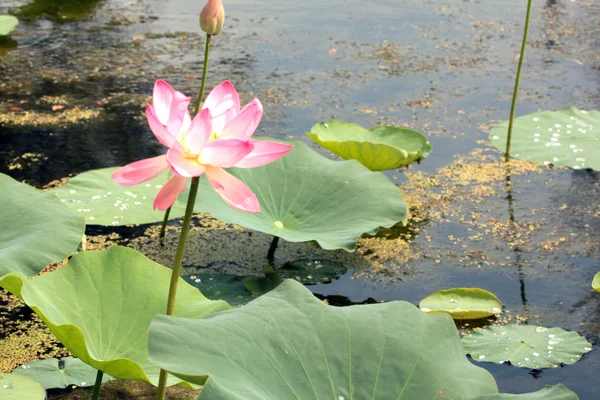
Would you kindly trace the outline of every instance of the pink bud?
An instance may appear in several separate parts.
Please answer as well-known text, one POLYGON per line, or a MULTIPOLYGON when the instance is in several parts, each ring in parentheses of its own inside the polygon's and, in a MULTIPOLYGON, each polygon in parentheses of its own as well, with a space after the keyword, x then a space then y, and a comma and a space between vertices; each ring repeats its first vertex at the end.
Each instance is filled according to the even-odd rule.
POLYGON ((220 31, 224 23, 225 15, 224 8, 222 4, 221 0, 209 0, 201 12, 199 20, 201 29, 205 32, 210 35, 217 35, 220 31))

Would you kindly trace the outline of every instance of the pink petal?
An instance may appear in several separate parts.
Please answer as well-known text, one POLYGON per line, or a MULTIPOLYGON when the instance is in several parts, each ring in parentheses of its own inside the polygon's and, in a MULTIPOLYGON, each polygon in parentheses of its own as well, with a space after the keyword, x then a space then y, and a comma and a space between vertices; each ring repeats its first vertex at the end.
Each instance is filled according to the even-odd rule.
POLYGON ((131 163, 117 170, 111 177, 114 181, 121 185, 128 186, 135 185, 157 177, 168 168, 165 154, 157 157, 145 159, 131 163))
POLYGON ((175 135, 170 132, 167 128, 165 128, 158 118, 155 110, 152 106, 148 105, 146 107, 146 114, 149 126, 151 130, 160 143, 168 147, 170 147, 175 139, 175 135))
POLYGON ((190 102, 190 98, 185 95, 181 92, 175 91, 170 106, 167 127, 171 133, 175 133, 179 131, 183 120, 185 118, 185 114, 189 115, 188 111, 188 107, 190 102))
POLYGON ((166 157, 168 163, 174 173, 184 177, 196 177, 202 175, 205 171, 205 167, 198 162, 196 158, 187 158, 181 145, 176 141, 176 145, 168 150, 166 157))
POLYGON ((256 213, 260 213, 260 205, 255 195, 247 185, 237 178, 227 172, 221 168, 211 167, 206 169, 206 175, 209 182, 213 188, 223 199, 227 203, 233 207, 242 211, 256 213))
POLYGON ((173 175, 162 187, 154 201, 153 208, 156 210, 165 210, 171 206, 175 201, 180 193, 185 189, 186 185, 186 178, 177 175, 173 175))
POLYGON ((238 115, 236 115, 234 119, 227 123, 223 130, 220 132, 222 136, 233 139, 248 140, 255 131, 262 117, 263 109, 261 102, 257 99, 253 99, 253 101, 244 107, 238 115))
POLYGON ((252 151, 254 146, 251 142, 232 139, 216 139, 218 140, 209 141, 205 146, 200 155, 200 164, 226 168, 231 167, 241 160, 252 151))
POLYGON ((213 131, 217 132, 221 132, 225 125, 239 113, 240 105, 239 95, 230 81, 225 81, 218 85, 210 92, 205 101, 202 108, 210 108, 213 119, 213 131))
POLYGON ((255 146, 251 152, 240 161, 233 166, 243 168, 253 168, 268 164, 282 157, 290 151, 293 147, 293 146, 276 142, 251 140, 250 142, 255 146))
POLYGON ((160 79, 155 82, 153 90, 153 105, 157 116, 162 125, 167 125, 169 119, 169 115, 173 98, 175 94, 175 90, 165 81, 160 79))
POLYGON ((185 148, 192 154, 197 155, 201 152, 205 145, 209 140, 212 133, 212 118, 210 109, 202 109, 194 118, 184 138, 185 148))

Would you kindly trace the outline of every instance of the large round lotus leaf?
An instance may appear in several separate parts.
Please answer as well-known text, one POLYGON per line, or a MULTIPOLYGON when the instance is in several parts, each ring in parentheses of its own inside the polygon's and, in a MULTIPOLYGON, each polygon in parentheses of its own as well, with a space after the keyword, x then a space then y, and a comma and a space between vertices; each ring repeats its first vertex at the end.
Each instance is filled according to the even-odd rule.
POLYGON ((244 277, 227 274, 195 274, 181 277, 191 285, 197 288, 207 297, 214 300, 223 300, 232 306, 239 306, 244 305, 254 298, 244 283, 244 277))
POLYGON ((274 290, 242 307, 200 320, 157 316, 150 326, 149 345, 151 361, 193 383, 203 384, 211 374, 201 394, 202 399, 254 400, 275 399, 388 399, 419 400, 437 398, 441 391, 445 398, 474 397, 480 395, 497 393, 496 383, 488 372, 471 364, 462 353, 455 325, 447 315, 425 315, 413 305, 405 302, 339 307, 328 306, 314 297, 303 285, 293 280, 287 280, 274 290))
MULTIPOLYGON (((150 223, 162 221, 164 216, 164 211, 153 210, 153 202, 161 187, 168 180, 168 172, 158 177, 142 184, 133 186, 121 186, 110 178, 119 167, 88 171, 71 178, 68 183, 58 188, 53 191, 63 202, 67 206, 73 210, 85 216, 88 225, 104 225, 113 226, 150 223)), ((183 216, 185 212, 185 200, 181 202, 176 202, 172 208, 169 218, 177 218, 183 216)))
MULTIPOLYGON (((597 156, 600 151, 600 111, 588 111, 580 110, 574 107, 570 107, 559 111, 546 111, 526 115, 515 119, 514 122, 511 143, 511 156, 515 158, 558 167, 571 167, 575 169, 589 168, 600 171, 600 160, 597 156)), ((492 128, 489 137, 492 143, 501 151, 505 152, 508 124, 508 120, 492 128)))
POLYGON ((15 27, 18 23, 18 19, 16 17, 8 15, 0 15, 0 36, 7 35, 12 31, 13 31, 15 27))
POLYGON ((357 125, 342 121, 332 120, 316 124, 307 134, 312 140, 346 160, 353 159, 358 161, 371 170, 376 171, 394 169, 408 165, 426 158, 431 152, 432 148, 424 134, 404 128, 388 126, 378 126, 367 130, 357 125))
POLYGON ((48 264, 53 261, 62 261, 77 249, 85 230, 85 226, 83 218, 62 205, 60 201, 53 194, 40 191, 19 182, 4 174, 0 174, 0 242, 0 276, 13 272, 29 276, 37 274, 48 264))
POLYGON ((499 394, 479 396, 468 400, 579 400, 578 396, 567 388, 561 384, 553 386, 546 386, 542 389, 536 392, 523 394, 499 394))
POLYGON ((600 272, 598 272, 595 276, 592 282, 592 286, 595 290, 600 292, 600 272))
POLYGON ((470 354, 472 358, 479 361, 503 363, 508 361, 515 366, 534 369, 557 367, 561 364, 572 364, 578 361, 584 353, 591 351, 591 344, 576 332, 571 332, 558 328, 550 328, 522 325, 508 325, 499 327, 489 327, 480 331, 476 331, 462 339, 463 348, 466 354, 470 354))
POLYGON ((324 249, 343 249, 353 252, 357 239, 364 233, 375 234, 380 226, 391 227, 399 221, 405 224, 407 216, 407 206, 399 189, 381 173, 370 171, 355 161, 332 161, 320 155, 299 141, 292 141, 293 150, 279 160, 262 167, 247 169, 234 169, 228 170, 247 184, 255 192, 262 210, 257 214, 239 211, 226 204, 202 177, 196 207, 197 211, 210 212, 218 219, 279 237, 291 242, 317 241, 324 249))
POLYGON ((420 302, 419 306, 422 311, 428 313, 440 313, 444 312, 449 314, 455 319, 478 319, 501 313, 503 305, 499 299, 492 293, 486 290, 477 288, 452 288, 454 289, 441 290, 428 296, 420 302))
MULTIPOLYGON (((122 247, 114 247, 104 251, 90 251, 76 254, 66 266, 50 274, 42 275, 31 280, 24 280, 15 275, 10 275, 0 280, 0 285, 17 295, 38 315, 68 350, 87 364, 117 378, 133 380, 144 380, 154 384, 158 382, 159 368, 149 361, 146 335, 149 324, 155 315, 166 311, 167 300, 171 270, 156 263, 134 250, 122 247)), ((192 318, 201 318, 230 307, 225 302, 208 300, 195 288, 180 279, 177 294, 176 315, 192 318)), ((171 380, 172 385, 179 380, 171 380)))
POLYGON ((31 378, 23 375, 10 373, 0 373, 0 399, 5 400, 46 400, 46 392, 40 384, 31 378))
MULTIPOLYGON (((82 387, 93 386, 97 375, 97 370, 84 363, 76 358, 66 357, 60 359, 52 358, 36 361, 18 367, 12 372, 19 374, 28 376, 41 384, 44 389, 63 388, 73 385, 82 387)), ((103 382, 109 381, 112 377, 104 373, 103 382)))

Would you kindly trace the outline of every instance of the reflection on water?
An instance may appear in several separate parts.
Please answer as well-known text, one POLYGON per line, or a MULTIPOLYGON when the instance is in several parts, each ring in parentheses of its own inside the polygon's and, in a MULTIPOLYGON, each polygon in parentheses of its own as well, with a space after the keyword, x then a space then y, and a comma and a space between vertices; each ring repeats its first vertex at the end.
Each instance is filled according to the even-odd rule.
POLYGON ((102 0, 35 0, 17 9, 14 14, 21 19, 28 20, 32 20, 43 17, 59 22, 65 22, 83 19, 89 17, 96 7, 102 0))

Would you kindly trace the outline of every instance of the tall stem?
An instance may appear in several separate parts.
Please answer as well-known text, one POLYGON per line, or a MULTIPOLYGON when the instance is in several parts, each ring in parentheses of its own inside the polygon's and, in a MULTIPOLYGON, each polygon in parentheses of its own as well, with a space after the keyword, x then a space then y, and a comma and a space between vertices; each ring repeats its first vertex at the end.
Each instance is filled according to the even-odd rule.
POLYGON ((510 158, 510 151, 512 131, 517 99, 519 87, 521 71, 525 55, 526 46, 528 34, 531 10, 532 6, 532 0, 528 0, 526 18, 521 49, 514 89, 513 94, 507 136, 506 148, 505 157, 505 162, 508 162, 510 158))
MULTIPOLYGON (((199 177, 193 177, 187 203, 186 210, 182 226, 171 276, 166 315, 174 315, 175 304, 179 277, 182 266, 182 262, 191 224, 191 220, 194 209, 199 183, 199 177)), ((164 400, 166 391, 167 376, 167 372, 161 369, 159 379, 159 383, 157 395, 157 400, 164 400)))
MULTIPOLYGON (((193 117, 198 113, 204 94, 206 83, 208 67, 208 61, 210 50, 210 46, 212 42, 211 35, 207 34, 205 45, 204 55, 203 72, 202 78, 201 85, 198 98, 196 102, 193 117)), ((171 210, 170 206, 166 211, 164 216, 159 235, 159 239, 161 242, 164 238, 166 230, 166 226, 169 216, 171 210)))
POLYGON ((98 400, 98 398, 103 377, 103 371, 99 370, 98 369, 96 379, 92 395, 92 400, 98 400))
POLYGON ((204 58, 203 71, 202 81, 198 98, 195 105, 194 116, 198 113, 203 98, 206 82, 208 67, 208 61, 212 39, 210 34, 207 34, 206 38, 204 58))

